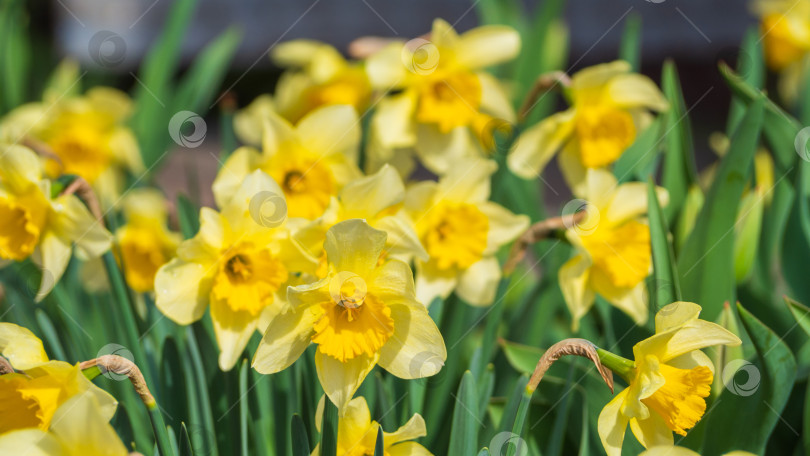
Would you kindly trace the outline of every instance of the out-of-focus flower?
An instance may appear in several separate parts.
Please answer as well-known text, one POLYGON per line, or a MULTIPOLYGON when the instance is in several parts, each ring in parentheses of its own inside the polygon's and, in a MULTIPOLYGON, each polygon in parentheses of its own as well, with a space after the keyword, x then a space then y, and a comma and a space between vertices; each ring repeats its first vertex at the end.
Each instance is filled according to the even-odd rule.
POLYGON ((687 430, 693 427, 702 417, 706 409, 705 399, 710 393, 714 373, 712 362, 700 349, 717 345, 741 345, 741 339, 717 324, 698 319, 701 308, 698 304, 686 302, 676 302, 663 307, 655 317, 656 334, 636 344, 633 349, 634 362, 611 354, 612 362, 608 362, 600 356, 603 362, 626 380, 629 386, 618 394, 603 408, 598 421, 598 431, 608 456, 619 456, 628 424, 639 442, 646 448, 663 445, 672 446, 674 442, 672 431, 684 436, 687 430))
POLYGON ((472 159, 458 163, 437 182, 427 181, 411 185, 406 194, 405 207, 415 224, 420 238, 430 258, 428 261, 416 260, 416 289, 419 300, 427 304, 437 297, 446 298, 453 290, 470 305, 483 306, 490 305, 494 299, 498 282, 501 277, 501 269, 495 254, 500 247, 514 240, 528 228, 529 220, 525 215, 516 215, 496 203, 488 201, 490 193, 490 177, 497 167, 493 160, 472 159))
POLYGON ((457 159, 478 154, 482 151, 481 137, 489 133, 487 125, 494 121, 514 123, 515 116, 510 102, 498 81, 481 69, 513 59, 520 50, 520 37, 516 30, 506 26, 482 26, 459 35, 445 20, 435 19, 428 40, 417 38, 406 43, 395 42, 368 58, 365 67, 375 89, 398 92, 384 98, 376 105, 370 133, 370 161, 374 163, 395 162, 394 155, 412 149, 427 168, 440 175, 452 168, 457 159))
MULTIPOLYGON (((376 440, 381 427, 378 422, 371 420, 371 414, 365 398, 357 397, 350 401, 342 418, 338 421, 337 444, 337 456, 374 456, 376 440)), ((419 443, 410 441, 427 435, 424 419, 419 414, 415 414, 408 422, 393 433, 383 432, 383 441, 385 456, 432 456, 430 452, 419 443)), ((316 427, 320 432, 324 411, 325 399, 323 396, 319 402, 315 419, 316 427)), ((317 445, 310 456, 317 456, 321 453, 317 445)))
MULTIPOLYGON (((644 279, 649 275, 651 267, 650 230, 643 217, 648 207, 646 184, 638 182, 619 184, 611 173, 605 170, 593 169, 587 173, 583 204, 585 217, 571 225, 566 231, 566 237, 576 249, 576 255, 562 266, 559 273, 559 281, 562 292, 573 318, 572 329, 577 330, 581 318, 585 315, 593 304, 596 292, 631 317, 637 324, 644 324, 648 317, 648 308, 644 295, 645 286, 644 279)), ((664 188, 657 188, 657 196, 663 206, 668 202, 668 194, 664 188)))
POLYGON ((649 110, 660 111, 668 109, 668 103, 654 82, 645 76, 631 72, 630 65, 622 60, 587 68, 575 74, 567 91, 571 106, 568 110, 552 115, 526 130, 517 140, 508 158, 508 164, 511 171, 525 179, 535 179, 559 149, 559 166, 574 194, 580 196, 584 188, 586 170, 605 167, 615 162, 652 120, 649 110))
POLYGON ((49 361, 40 340, 27 329, 11 323, 0 323, 0 354, 7 359, 14 369, 20 371, 0 375, 0 440, 7 434, 16 430, 33 428, 46 431, 59 421, 55 416, 58 409, 74 397, 83 402, 92 400, 98 409, 100 415, 105 422, 112 418, 117 406, 116 400, 107 393, 96 386, 82 374, 78 364, 73 366, 61 361, 49 361))
POLYGON ((427 253, 421 244, 412 222, 402 209, 405 193, 405 188, 398 173, 391 166, 386 165, 375 174, 352 181, 343 188, 336 198, 333 198, 324 215, 295 232, 296 239, 302 242, 314 257, 320 258, 318 273, 319 278, 326 276, 326 253, 323 248, 327 230, 339 222, 355 218, 363 219, 373 227, 385 231, 387 235, 386 244, 381 257, 381 261, 394 258, 407 262, 416 257, 424 261, 428 259, 427 253))
POLYGON ((753 4, 754 12, 760 17, 766 62, 770 68, 776 71, 781 71, 801 61, 810 51, 810 1, 804 0, 756 0, 753 4))
POLYGON ((287 200, 289 217, 301 217, 312 220, 322 215, 331 200, 345 184, 361 175, 356 166, 360 135, 359 117, 350 106, 336 105, 321 108, 309 113, 294 126, 274 112, 268 111, 263 121, 263 148, 262 153, 251 147, 243 147, 234 152, 224 164, 213 184, 217 204, 222 207, 238 188, 247 175, 257 169, 261 169, 273 178, 281 187, 287 200))
POLYGON ((386 233, 372 228, 363 220, 353 219, 336 224, 328 232, 324 248, 327 252, 328 276, 316 283, 290 288, 288 292, 289 306, 270 323, 253 360, 253 368, 264 374, 276 373, 290 366, 312 342, 316 344, 315 361, 318 377, 326 394, 343 416, 354 393, 376 364, 399 378, 411 379, 434 375, 441 369, 446 358, 446 350, 443 338, 424 305, 415 299, 411 268, 405 263, 394 258, 380 264, 380 257, 386 245, 386 233))
POLYGON ((143 293, 154 290, 154 279, 158 269, 173 256, 181 240, 179 233, 170 231, 166 225, 167 211, 167 202, 159 191, 147 187, 129 191, 122 201, 126 223, 115 232, 115 240, 118 246, 126 281, 133 290, 143 293))
MULTIPOLYGON (((639 456, 701 456, 700 454, 687 448, 671 445, 662 445, 658 446, 652 447, 639 454, 639 456)), ((749 453, 751 452, 737 450, 722 454, 725 456, 755 456, 754 453, 749 453)))
POLYGON ((63 195, 52 198, 51 182, 42 176, 42 163, 35 153, 22 145, 0 145, 0 267, 9 264, 11 260, 21 261, 30 257, 44 272, 39 290, 36 295, 38 300, 50 292, 63 273, 71 256, 71 245, 76 244, 78 255, 84 259, 97 257, 110 248, 112 236, 93 216, 76 195, 63 195))
POLYGON ((293 69, 284 73, 279 80, 275 92, 275 101, 278 112, 292 122, 296 122, 303 116, 319 107, 333 105, 351 105, 360 115, 371 101, 372 89, 365 71, 361 64, 346 61, 335 48, 325 43, 308 40, 292 40, 275 46, 271 54, 272 60, 279 65, 293 69))
POLYGON ((281 188, 264 172, 257 170, 246 176, 237 190, 218 212, 207 207, 200 210, 200 229, 196 236, 181 243, 177 250, 177 256, 159 269, 155 278, 156 305, 166 315, 179 324, 187 325, 201 318, 209 305, 217 342, 220 348, 219 363, 222 370, 229 370, 234 366, 254 331, 264 329, 275 314, 286 306, 286 289, 289 284, 300 283, 300 272, 314 272, 315 263, 289 235, 283 215, 270 219, 262 218, 262 206, 268 203, 283 208, 285 204, 281 188))
MULTIPOLYGON (((24 454, 30 456, 125 456, 129 453, 109 422, 109 418, 93 397, 84 397, 74 396, 67 400, 54 411, 50 428, 46 430, 34 428, 20 429, 0 435, 0 454, 24 454)), ((20 412, 16 410, 3 413, 6 417, 20 412)))
POLYGON ((74 96, 51 103, 41 102, 26 104, 12 111, 0 123, 0 139, 7 142, 20 143, 26 140, 42 144, 54 156, 45 157, 47 174, 53 178, 63 174, 74 174, 82 177, 91 184, 105 206, 112 204, 121 192, 125 172, 142 172, 144 168, 137 143, 131 130, 124 125, 132 110, 132 102, 126 94, 112 88, 95 87, 82 96, 74 96))

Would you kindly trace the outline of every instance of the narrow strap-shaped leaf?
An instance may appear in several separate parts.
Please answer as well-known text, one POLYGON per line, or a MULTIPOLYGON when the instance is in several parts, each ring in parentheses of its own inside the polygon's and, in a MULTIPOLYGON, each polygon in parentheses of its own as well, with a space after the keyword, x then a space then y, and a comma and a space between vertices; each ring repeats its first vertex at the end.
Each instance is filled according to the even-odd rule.
POLYGON ((653 267, 653 281, 648 293, 656 311, 669 303, 681 300, 680 286, 676 269, 673 250, 669 238, 669 232, 666 221, 658 201, 655 184, 651 177, 648 180, 648 217, 649 221, 653 267))
MULTIPOLYGON (((519 437, 522 435, 531 402, 532 393, 524 388, 520 400, 512 429, 512 434, 519 437)), ((516 442, 512 445, 510 445, 507 451, 507 456, 514 456, 523 454, 527 449, 520 447, 525 444, 525 441, 521 439, 516 439, 516 442)))
POLYGON ((184 195, 178 193, 177 200, 177 212, 180 229, 184 239, 189 239, 195 235, 199 229, 199 216, 197 210, 188 198, 184 195))
POLYGON ((693 142, 688 112, 683 97, 676 67, 672 61, 666 61, 663 68, 662 79, 662 89, 669 103, 669 108, 664 114, 665 150, 662 181, 663 185, 669 192, 670 200, 665 212, 668 221, 672 222, 686 197, 689 186, 695 180, 696 172, 693 160, 693 142))
POLYGON ((248 403, 248 375, 249 369, 248 360, 244 359, 240 367, 239 376, 239 412, 240 418, 239 422, 240 426, 240 435, 242 456, 248 456, 249 452, 248 429, 249 410, 248 403))
POLYGON ((213 42, 207 45, 195 60, 183 79, 178 85, 177 94, 175 98, 174 106, 177 111, 188 110, 201 114, 208 110, 229 66, 230 61, 241 39, 241 33, 236 29, 230 28, 217 37, 213 42))
POLYGON ((194 454, 192 445, 188 430, 184 421, 181 425, 181 431, 179 439, 179 456, 193 456, 194 454))
POLYGON ((692 231, 686 240, 678 261, 678 270, 683 298, 688 301, 700 303, 704 310, 703 315, 710 320, 716 319, 726 301, 735 302, 734 249, 734 228, 741 196, 752 172, 754 154, 758 145, 763 119, 763 98, 750 105, 731 141, 729 151, 721 162, 692 231))
POLYGON ((162 414, 157 403, 147 405, 157 447, 161 456, 173 456, 174 454, 168 435, 166 426, 164 422, 162 414))
POLYGON ((377 434, 375 446, 374 456, 385 456, 384 441, 383 428, 380 426, 377 434))
POLYGON ((805 333, 810 337, 810 308, 790 298, 786 297, 784 299, 787 307, 795 319, 798 324, 805 333))
POLYGON ((481 355, 477 358, 475 363, 471 366, 471 370, 476 379, 480 379, 484 371, 485 367, 492 359, 497 348, 496 339, 498 329, 502 320, 505 303, 505 295, 509 287, 511 281, 509 277, 504 277, 501 280, 497 289, 495 300, 492 306, 488 311, 487 319, 481 346, 481 355))
POLYGON ((338 411, 336 405, 332 403, 328 396, 324 396, 324 409, 321 429, 320 456, 336 456, 337 448, 338 418, 338 411))
POLYGON ((628 16, 625 23, 625 27, 620 45, 619 58, 626 61, 631 65, 632 71, 638 72, 640 68, 641 58, 641 19, 639 14, 633 13, 628 16))
POLYGON ((292 417, 291 425, 292 439, 292 446, 293 456, 310 456, 309 440, 305 425, 300 415, 294 414, 292 417))
POLYGON ((461 455, 475 454, 477 449, 478 431, 482 425, 477 415, 478 407, 478 403, 476 384, 475 379, 471 372, 467 371, 463 376, 455 398, 455 406, 453 414, 448 454, 461 455))
MULTIPOLYGON (((760 31, 756 28, 753 28, 748 31, 743 39, 742 45, 736 57, 737 61, 737 65, 736 69, 742 80, 753 88, 762 88, 765 77, 765 68, 762 48, 760 44, 762 40, 760 31)), ((737 97, 732 99, 727 120, 726 135, 731 135, 744 115, 746 103, 737 97)))
POLYGON ((795 193, 792 210, 784 227, 781 254, 782 273, 794 297, 803 302, 810 302, 810 283, 807 279, 807 269, 798 265, 805 265, 810 255, 810 199, 807 195, 807 180, 810 176, 810 163, 803 161, 799 161, 795 182, 795 193))

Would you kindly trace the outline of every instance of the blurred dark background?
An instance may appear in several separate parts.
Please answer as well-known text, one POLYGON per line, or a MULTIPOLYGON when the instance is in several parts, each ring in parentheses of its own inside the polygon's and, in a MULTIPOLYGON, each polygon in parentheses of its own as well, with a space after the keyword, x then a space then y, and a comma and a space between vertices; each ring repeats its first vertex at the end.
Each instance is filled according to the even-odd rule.
MULTIPOLYGON (((730 95, 716 71, 717 61, 722 60, 734 63, 738 57, 738 47, 744 34, 757 25, 746 1, 736 0, 568 0, 564 15, 571 35, 567 70, 574 72, 586 66, 616 59, 625 22, 632 16, 640 17, 642 25, 642 71, 658 82, 662 63, 669 58, 675 60, 681 77, 685 99, 693 125, 698 163, 701 167, 715 159, 707 144, 708 134, 723 129, 730 95)), ((229 27, 239 27, 244 33, 241 45, 223 85, 242 107, 259 94, 272 92, 280 71, 271 64, 267 52, 275 43, 296 38, 309 38, 328 42, 345 52, 349 42, 358 36, 371 35, 410 38, 428 32, 433 18, 441 16, 462 32, 479 24, 475 0, 411 0, 395 2, 388 0, 308 0, 295 1, 260 0, 201 0, 184 43, 184 62, 188 60, 206 44, 229 27)), ((154 39, 159 35, 173 2, 169 0, 35 0, 30 3, 32 26, 43 54, 56 52, 50 62, 67 55, 75 57, 89 70, 85 85, 100 83, 116 86, 126 90, 138 83, 134 75, 140 61, 154 39), (102 70, 93 60, 88 44, 99 31, 109 31, 119 36, 125 46, 116 45, 120 63, 102 70)), ((528 15, 534 14, 544 2, 527 0, 524 4, 528 15)), ((198 170, 200 182, 210 182, 215 168, 198 170)), ((556 170, 551 170, 550 183, 556 188, 556 170)), ((182 154, 174 154, 173 160, 183 160, 182 154)))

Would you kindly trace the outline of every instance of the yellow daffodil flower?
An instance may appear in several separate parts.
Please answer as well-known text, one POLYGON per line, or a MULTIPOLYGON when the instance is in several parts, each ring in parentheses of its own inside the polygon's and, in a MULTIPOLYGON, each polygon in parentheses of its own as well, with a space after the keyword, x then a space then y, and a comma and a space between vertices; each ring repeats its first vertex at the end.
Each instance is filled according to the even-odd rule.
POLYGON ((177 249, 177 256, 159 269, 155 278, 156 305, 166 315, 178 324, 187 325, 201 318, 209 306, 220 353, 219 366, 224 370, 232 369, 255 330, 263 330, 276 313, 285 306, 287 285, 297 283, 300 272, 314 272, 315 263, 290 237, 284 218, 286 205, 281 188, 264 172, 257 170, 246 176, 241 185, 219 212, 205 207, 200 212, 200 229, 196 236, 183 242, 177 249))
POLYGON ((327 252, 328 276, 317 282, 288 289, 289 308, 274 318, 268 327, 253 360, 253 366, 259 373, 272 374, 289 367, 311 343, 316 343, 315 362, 318 377, 326 394, 343 416, 354 393, 377 363, 394 376, 405 379, 420 378, 437 374, 447 357, 443 338, 424 305, 415 299, 412 271, 406 263, 393 259, 380 263, 380 257, 386 245, 386 233, 371 227, 363 220, 353 219, 336 224, 328 232, 324 248, 327 252))
POLYGON ((372 89, 365 71, 360 64, 349 62, 333 47, 327 44, 310 40, 293 40, 274 46, 270 57, 278 65, 293 69, 284 73, 279 80, 275 92, 275 101, 278 112, 292 122, 296 122, 306 114, 319 107, 333 105, 350 105, 361 115, 371 101, 372 89))
POLYGON ((741 339, 719 325, 699 319, 700 305, 688 302, 676 302, 663 307, 655 316, 655 335, 636 344, 633 349, 634 361, 622 359, 614 355, 609 355, 620 360, 612 363, 623 366, 618 369, 606 363, 610 367, 627 381, 629 386, 618 394, 603 408, 598 421, 598 431, 608 456, 619 456, 628 423, 636 438, 646 448, 662 445, 673 445, 673 431, 683 436, 701 419, 706 410, 705 398, 710 394, 714 374, 712 360, 700 350, 715 345, 741 345, 741 339))
POLYGON ((332 202, 323 215, 296 232, 295 237, 305 245, 314 257, 320 258, 318 277, 323 278, 326 274, 326 253, 323 248, 327 230, 339 222, 355 218, 363 219, 373 227, 385 231, 388 236, 381 260, 394 258, 409 262, 415 257, 426 262, 428 256, 417 235, 412 222, 402 208, 405 195, 405 188, 399 175, 392 167, 386 165, 375 174, 355 180, 346 185, 332 202))
POLYGON ((460 35, 443 19, 435 19, 428 40, 418 38, 406 43, 396 42, 369 57, 366 63, 366 69, 373 86, 380 90, 397 92, 386 97, 377 104, 371 124, 370 161, 377 163, 390 162, 395 153, 412 149, 427 168, 438 174, 448 171, 459 158, 478 155, 482 150, 481 139, 493 130, 488 126, 492 121, 514 123, 515 115, 510 103, 498 80, 481 69, 513 59, 520 50, 520 37, 516 30, 506 26, 481 26, 460 35))
POLYGON ((772 70, 782 71, 799 62, 810 52, 810 1, 804 0, 756 0, 753 5, 754 12, 760 16, 765 58, 768 65, 772 70))
MULTIPOLYGON (((698 453, 687 448, 671 445, 673 446, 666 446, 663 445, 659 446, 651 447, 639 454, 639 456, 702 456, 698 453)), ((754 454, 746 451, 731 451, 722 455, 725 456, 755 456, 754 454)))
MULTIPOLYGON (((22 429, 0 434, 0 454, 17 454, 31 456, 126 456, 128 451, 110 424, 109 419, 94 398, 75 396, 65 401, 54 413, 49 430, 33 428, 22 429)), ((16 409, 13 413, 20 413, 16 409)))
POLYGON ((64 195, 51 198, 51 182, 43 177, 42 163, 37 155, 29 149, 18 145, 0 145, 0 266, 30 258, 43 270, 43 276, 36 297, 38 301, 49 293, 64 271, 71 256, 71 245, 76 244, 78 255, 84 259, 98 257, 110 248, 112 236, 91 214, 76 195, 64 195))
POLYGON ((490 305, 494 299, 497 286, 501 276, 501 269, 495 254, 500 247, 514 240, 528 228, 529 220, 525 215, 516 215, 499 205, 488 200, 490 193, 490 176, 496 169, 496 164, 489 160, 474 159, 458 163, 439 182, 427 181, 411 185, 406 194, 405 207, 416 225, 417 232, 430 258, 428 261, 416 260, 416 289, 418 298, 425 303, 429 303, 436 297, 446 298, 453 290, 470 305, 483 306, 490 305))
POLYGON ((616 61, 587 68, 575 74, 567 91, 571 106, 568 110, 552 115, 523 132, 514 145, 508 159, 509 168, 514 173, 526 179, 535 179, 557 151, 561 150, 558 163, 565 178, 575 195, 580 195, 583 190, 586 170, 605 167, 615 162, 649 124, 653 118, 648 110, 659 111, 668 109, 668 103, 654 82, 645 76, 631 72, 629 63, 622 61, 616 61))
MULTIPOLYGON (((378 422, 371 420, 371 414, 365 398, 357 397, 350 401, 343 416, 338 420, 337 445, 336 456, 374 456, 376 440, 381 426, 378 422)), ((433 456, 428 450, 418 443, 410 441, 427 435, 424 419, 419 414, 415 414, 406 424, 393 433, 383 432, 383 441, 385 456, 433 456)), ((323 396, 318 405, 315 421, 316 427, 320 433, 325 403, 323 396)), ((310 456, 317 456, 321 453, 317 445, 310 456)))
POLYGON ((52 157, 47 157, 47 172, 50 177, 57 177, 62 174, 74 174, 82 177, 92 185, 104 206, 113 204, 123 188, 124 171, 139 173, 144 169, 137 143, 131 130, 123 124, 132 112, 132 102, 126 94, 111 88, 97 87, 90 90, 83 96, 71 97, 51 103, 43 102, 26 104, 9 113, 0 123, 0 139, 8 142, 19 143, 30 141, 43 144, 52 157))
POLYGON ((0 436, 4 436, 12 431, 31 428, 47 431, 56 421, 55 415, 60 407, 76 396, 81 401, 94 400, 105 422, 111 419, 117 406, 116 400, 107 393, 96 386, 83 375, 78 365, 73 365, 60 361, 49 361, 41 342, 30 330, 11 323, 0 323, 0 352, 17 372, 0 375, 0 436))
MULTIPOLYGON (((648 315, 644 281, 651 271, 650 230, 642 216, 647 212, 647 187, 645 183, 636 182, 619 185, 613 175, 605 170, 594 169, 587 172, 583 205, 587 205, 584 211, 584 218, 568 227, 565 235, 575 249, 576 255, 563 265, 559 272, 559 282, 562 292, 573 318, 572 326, 574 331, 578 330, 579 321, 592 306, 597 293, 628 315, 638 324, 643 324, 647 321, 648 315)), ((668 201, 668 194, 664 188, 657 188, 659 202, 664 206, 668 201)))
POLYGON ((234 152, 224 164, 213 184, 217 204, 222 207, 240 185, 246 176, 256 169, 261 169, 272 177, 282 188, 288 204, 288 216, 312 220, 322 215, 331 200, 346 183, 361 175, 356 166, 360 135, 359 117, 350 106, 336 105, 321 108, 309 113, 294 126, 274 112, 267 111, 263 121, 263 152, 249 147, 243 147, 234 152))
POLYGON ((166 225, 167 214, 167 203, 162 194, 154 189, 142 188, 129 191, 122 201, 124 216, 127 222, 115 232, 115 239, 118 246, 126 281, 133 290, 143 293, 154 290, 154 279, 158 269, 172 258, 181 240, 179 233, 171 232, 166 225))

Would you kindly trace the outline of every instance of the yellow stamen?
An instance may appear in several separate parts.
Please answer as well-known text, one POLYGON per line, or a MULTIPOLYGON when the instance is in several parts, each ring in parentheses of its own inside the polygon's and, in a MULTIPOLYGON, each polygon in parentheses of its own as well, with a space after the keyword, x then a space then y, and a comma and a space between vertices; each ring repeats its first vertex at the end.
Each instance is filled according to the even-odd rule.
POLYGON ((702 417, 706 409, 706 403, 704 398, 710 394, 713 375, 710 369, 704 366, 700 366, 690 369, 679 369, 662 363, 659 365, 660 373, 665 377, 665 383, 653 395, 641 401, 662 417, 670 429, 679 434, 685 436, 687 430, 693 427, 702 417))
POLYGON ((320 315, 314 326, 315 333, 312 338, 312 342, 318 344, 321 352, 343 362, 350 360, 362 354, 372 356, 383 346, 393 333, 393 321, 390 308, 373 295, 357 296, 357 289, 353 286, 347 287, 341 286, 341 294, 343 298, 339 302, 327 301, 314 308, 320 315))
POLYGON ((252 316, 258 316, 264 308, 273 303, 274 298, 273 294, 279 290, 282 284, 288 280, 288 271, 280 260, 272 255, 265 249, 256 249, 251 246, 240 246, 221 265, 219 273, 215 276, 212 291, 212 298, 220 302, 224 302, 234 312, 247 312, 252 316))
POLYGON ((446 133, 457 127, 470 125, 476 118, 480 106, 482 90, 480 82, 474 73, 460 71, 451 73, 436 73, 425 77, 425 83, 419 86, 420 96, 419 106, 416 115, 418 121, 422 123, 436 123, 441 132, 446 133))
POLYGON ((579 141, 581 161, 586 168, 596 168, 608 165, 616 161, 621 155, 635 140, 636 131, 632 116, 626 111, 603 105, 577 107, 576 124, 577 137, 579 141))
POLYGON ((326 163, 316 158, 312 159, 297 158, 291 155, 283 157, 281 163, 270 163, 266 170, 281 185, 286 197, 287 207, 287 216, 292 217, 300 217, 311 219, 319 217, 329 204, 331 196, 336 192, 337 188, 333 174, 326 163))
POLYGON ((441 203, 433 208, 420 223, 421 238, 431 259, 435 261, 439 268, 445 270, 455 267, 461 269, 465 269, 480 260, 487 245, 487 239, 489 227, 489 220, 480 210, 473 205, 464 203, 441 203))

